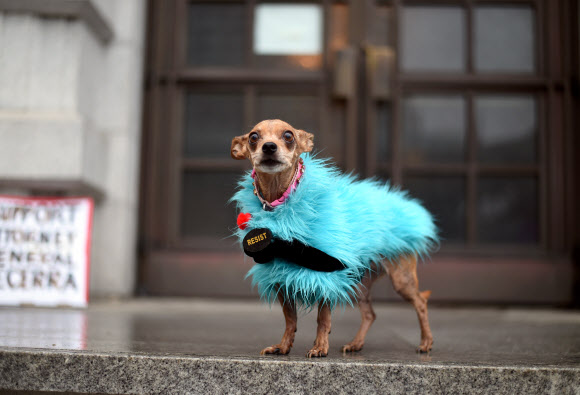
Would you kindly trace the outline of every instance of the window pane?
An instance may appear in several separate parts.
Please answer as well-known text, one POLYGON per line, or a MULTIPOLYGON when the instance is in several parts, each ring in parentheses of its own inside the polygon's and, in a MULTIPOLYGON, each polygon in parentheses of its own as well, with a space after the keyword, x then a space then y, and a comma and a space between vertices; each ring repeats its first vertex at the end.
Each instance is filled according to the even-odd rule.
POLYGON ((446 6, 439 7, 429 6, 409 6, 402 9, 400 34, 402 55, 401 66, 404 71, 432 71, 455 72, 465 70, 465 13, 462 8, 446 6))
POLYGON ((442 242, 452 241, 465 241, 465 203, 465 181, 463 177, 405 177, 405 188, 410 192, 411 196, 420 200, 431 213, 434 217, 439 228, 442 242))
POLYGON ((185 100, 184 156, 189 157, 229 158, 229 152, 232 138, 243 133, 243 98, 241 93, 187 93, 185 100))
POLYGON ((464 158, 464 142, 466 125, 465 112, 466 105, 465 100, 462 96, 412 96, 404 99, 402 104, 403 112, 403 158, 407 164, 434 162, 439 163, 462 162, 464 158))
POLYGON ((490 72, 533 72, 535 68, 534 53, 535 42, 534 29, 534 12, 530 6, 511 6, 505 7, 483 6, 476 8, 474 21, 475 31, 475 67, 477 71, 490 72))
POLYGON ((260 55, 316 55, 322 53, 323 19, 323 13, 322 6, 314 4, 293 4, 284 3, 280 4, 257 4, 255 8, 254 35, 253 49, 255 54, 260 55))
POLYGON ((539 231, 538 214, 538 204, 537 179, 530 177, 522 177, 514 178, 485 177, 480 179, 478 186, 477 214, 478 218, 478 237, 481 242, 537 243, 539 231))
POLYGON ((277 4, 268 3, 264 4, 257 4, 255 9, 253 50, 256 57, 255 65, 259 68, 275 68, 316 70, 321 68, 322 64, 323 38, 323 13, 322 6, 315 4, 291 4, 285 3, 277 4), (287 21, 299 21, 296 23, 287 23, 287 21))
POLYGON ((235 66, 244 64, 244 54, 246 23, 245 10, 244 4, 190 4, 189 9, 188 34, 187 61, 190 66, 235 66))
POLYGON ((374 45, 383 46, 391 46, 394 45, 391 31, 392 27, 393 13, 393 9, 392 5, 390 6, 381 5, 377 4, 374 8, 372 15, 368 15, 368 36, 373 40, 371 41, 374 45))
MULTIPOLYGON (((181 221, 181 236, 190 236, 207 237, 222 239, 231 235, 231 231, 236 225, 236 219, 235 204, 226 204, 235 191, 237 182, 242 176, 241 172, 231 172, 227 173, 217 172, 208 173, 188 171, 183 173, 182 180, 181 221)), ((233 239, 228 239, 223 241, 224 246, 228 247, 233 244, 233 239)))
POLYGON ((305 130, 312 133, 319 131, 319 102, 317 96, 297 95, 286 95, 262 94, 258 96, 257 105, 257 122, 267 119, 280 119, 290 124, 296 128, 305 130))
POLYGON ((536 159, 538 125, 536 111, 536 102, 533 96, 524 96, 508 97, 504 96, 485 96, 475 98, 476 122, 478 141, 478 159, 484 163, 534 163, 536 159))
POLYGON ((379 163, 385 163, 389 161, 391 157, 390 153, 391 119, 391 107, 386 103, 382 102, 377 105, 377 125, 376 125, 377 159, 379 163))

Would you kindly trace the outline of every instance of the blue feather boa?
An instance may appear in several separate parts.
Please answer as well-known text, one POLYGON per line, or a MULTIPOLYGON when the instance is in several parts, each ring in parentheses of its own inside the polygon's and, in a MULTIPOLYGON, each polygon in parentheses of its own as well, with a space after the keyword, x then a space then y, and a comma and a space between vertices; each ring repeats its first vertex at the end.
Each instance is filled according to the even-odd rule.
POLYGON ((269 212, 262 209, 259 199, 254 195, 253 180, 248 172, 239 183, 239 189, 232 198, 241 212, 251 213, 252 217, 244 231, 238 229, 235 234, 241 242, 245 234, 255 228, 269 228, 277 238, 289 241, 296 240, 325 252, 343 262, 347 269, 333 272, 322 272, 314 271, 280 259, 266 264, 255 264, 246 276, 252 278, 252 285, 257 286, 261 297, 271 303, 276 300, 280 291, 287 300, 293 300, 301 307, 310 309, 319 302, 328 303, 332 309, 337 305, 353 305, 360 280, 367 271, 376 269, 375 265, 384 260, 394 261, 403 254, 426 256, 437 241, 437 229, 429 212, 404 192, 376 180, 357 180, 355 176, 343 174, 326 160, 317 159, 308 154, 303 154, 305 171, 297 188, 286 202, 269 212))

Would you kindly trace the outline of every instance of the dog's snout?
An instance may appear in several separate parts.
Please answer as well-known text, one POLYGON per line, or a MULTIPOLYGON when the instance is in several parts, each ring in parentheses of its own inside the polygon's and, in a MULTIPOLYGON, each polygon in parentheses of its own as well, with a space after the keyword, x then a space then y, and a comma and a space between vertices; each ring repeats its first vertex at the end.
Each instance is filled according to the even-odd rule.
POLYGON ((274 154, 277 150, 277 146, 275 143, 271 142, 267 142, 263 144, 262 149, 263 153, 268 154, 274 154))

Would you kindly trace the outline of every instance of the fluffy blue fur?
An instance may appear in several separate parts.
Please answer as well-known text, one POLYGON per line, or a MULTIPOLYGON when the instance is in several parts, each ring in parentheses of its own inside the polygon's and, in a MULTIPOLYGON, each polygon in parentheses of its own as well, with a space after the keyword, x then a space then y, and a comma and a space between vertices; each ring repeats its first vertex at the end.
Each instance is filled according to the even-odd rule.
POLYGON ((252 216, 245 231, 237 230, 236 234, 241 242, 247 232, 255 228, 269 228, 275 237, 285 240, 296 240, 319 249, 343 262, 347 269, 333 272, 322 272, 314 271, 280 259, 266 264, 255 264, 246 275, 252 277, 252 286, 257 285, 261 297, 271 303, 276 300, 278 292, 282 292, 285 298, 296 301, 299 306, 309 309, 322 300, 333 308, 337 305, 351 305, 356 296, 357 286, 365 272, 374 269, 376 264, 384 260, 393 261, 403 254, 416 254, 424 257, 437 241, 437 231, 430 213, 404 192, 376 180, 357 180, 355 176, 343 174, 326 160, 317 159, 308 154, 303 154, 305 170, 299 185, 287 201, 270 212, 262 210, 259 199, 253 193, 253 180, 248 172, 239 183, 239 189, 232 198, 242 212, 249 212, 252 216))

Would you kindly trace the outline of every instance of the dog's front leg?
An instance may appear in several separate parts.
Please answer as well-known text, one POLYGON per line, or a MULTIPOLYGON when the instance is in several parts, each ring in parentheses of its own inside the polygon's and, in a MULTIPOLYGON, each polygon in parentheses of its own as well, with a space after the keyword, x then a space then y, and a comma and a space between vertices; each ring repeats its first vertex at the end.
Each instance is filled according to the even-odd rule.
POLYGON ((324 302, 319 302, 317 322, 318 324, 317 331, 317 335, 314 343, 314 347, 305 355, 309 358, 316 357, 326 357, 328 352, 329 346, 328 337, 330 333, 331 329, 331 310, 328 304, 324 302))
POLYGON ((286 326, 284 334, 280 343, 266 348, 261 351, 260 355, 271 354, 288 354, 293 344, 297 327, 297 315, 295 305, 292 301, 285 300, 284 295, 280 291, 278 298, 282 306, 285 319, 286 326))

